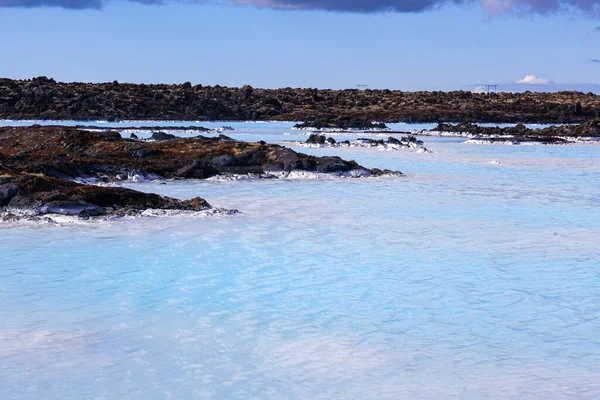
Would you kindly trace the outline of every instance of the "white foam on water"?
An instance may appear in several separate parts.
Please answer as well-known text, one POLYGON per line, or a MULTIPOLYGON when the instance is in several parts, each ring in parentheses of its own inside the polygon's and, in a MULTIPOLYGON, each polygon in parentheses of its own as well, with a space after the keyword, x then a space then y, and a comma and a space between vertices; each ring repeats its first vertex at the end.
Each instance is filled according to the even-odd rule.
POLYGON ((510 145, 521 145, 515 140, 494 141, 475 139, 470 139, 464 142, 465 144, 480 145, 505 145, 503 146, 510 145))
POLYGON ((370 171, 366 169, 355 169, 357 170, 335 172, 331 173, 322 173, 310 171, 298 170, 278 172, 269 172, 270 175, 283 179, 294 180, 323 180, 345 178, 357 178, 368 177, 372 175, 370 171))
POLYGON ((368 177, 372 175, 370 171, 366 169, 356 169, 349 171, 344 171, 325 173, 301 170, 285 171, 268 171, 263 174, 235 174, 227 173, 213 176, 204 180, 210 182, 229 182, 255 180, 276 179, 299 180, 330 180, 348 178, 359 178, 368 177))
POLYGON ((464 142, 465 144, 478 145, 488 145, 492 146, 496 145, 501 146, 560 146, 572 144, 576 142, 558 143, 543 142, 533 141, 520 141, 517 139, 497 140, 475 139, 470 139, 464 142))
POLYGON ((408 149, 418 149, 417 152, 428 152, 422 146, 422 144, 418 144, 414 142, 407 142, 403 141, 402 144, 385 142, 381 143, 372 142, 369 140, 364 140, 359 138, 348 142, 349 143, 341 142, 332 143, 326 142, 324 144, 314 143, 309 143, 296 141, 291 143, 296 146, 306 148, 361 148, 376 149, 382 151, 392 151, 408 149), (423 149, 425 151, 418 151, 423 149))
POLYGON ((129 215, 104 215, 89 217, 82 217, 78 215, 58 214, 50 212, 43 214, 35 210, 14 210, 0 211, 0 223, 7 227, 12 226, 33 226, 44 225, 67 226, 87 226, 96 225, 108 222, 124 222, 152 218, 174 218, 174 217, 187 219, 202 218, 216 216, 233 216, 241 214, 238 210, 216 207, 200 211, 182 210, 148 209, 129 215))

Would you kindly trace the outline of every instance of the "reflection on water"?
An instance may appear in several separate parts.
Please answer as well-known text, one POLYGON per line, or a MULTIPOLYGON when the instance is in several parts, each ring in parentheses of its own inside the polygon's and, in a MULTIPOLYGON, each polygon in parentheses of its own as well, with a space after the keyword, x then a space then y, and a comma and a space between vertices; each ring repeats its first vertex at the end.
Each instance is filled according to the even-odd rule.
POLYGON ((401 178, 310 181, 181 182, 130 184, 136 188, 188 199, 199 194, 218 206, 241 209, 242 215, 197 218, 169 217, 66 227, 34 226, 3 227, 0 247, 0 394, 2 399, 163 398, 263 399, 346 398, 369 399, 600 398, 600 211, 600 146, 521 147, 469 146, 449 140, 424 140, 434 154, 418 154, 411 151, 383 152, 367 149, 301 149, 316 154, 338 154, 369 166, 398 169, 408 174, 401 178))

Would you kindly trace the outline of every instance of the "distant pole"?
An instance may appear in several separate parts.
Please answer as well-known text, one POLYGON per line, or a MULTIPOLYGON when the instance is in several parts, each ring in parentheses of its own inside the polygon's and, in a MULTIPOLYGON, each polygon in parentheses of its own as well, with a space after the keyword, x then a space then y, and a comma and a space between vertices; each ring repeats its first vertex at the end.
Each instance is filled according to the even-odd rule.
POLYGON ((493 93, 497 93, 498 85, 491 84, 489 85, 485 85, 487 94, 493 93))
POLYGON ((368 85, 362 84, 357 84, 356 86, 358 90, 364 90, 368 88, 368 85))

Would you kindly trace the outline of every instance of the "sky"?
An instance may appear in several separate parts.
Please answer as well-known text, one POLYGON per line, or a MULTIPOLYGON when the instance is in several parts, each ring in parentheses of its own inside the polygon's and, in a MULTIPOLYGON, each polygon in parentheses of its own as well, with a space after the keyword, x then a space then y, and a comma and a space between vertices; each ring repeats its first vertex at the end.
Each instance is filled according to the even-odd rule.
POLYGON ((600 0, 421 0, 209 0, 205 1, 115 0, 0 0, 0 77, 22 79, 43 75, 61 81, 159 83, 182 83, 190 80, 193 84, 276 88, 281 87, 354 88, 358 83, 374 88, 410 90, 479 90, 483 84, 498 84, 501 90, 554 90, 573 89, 600 92, 600 0))

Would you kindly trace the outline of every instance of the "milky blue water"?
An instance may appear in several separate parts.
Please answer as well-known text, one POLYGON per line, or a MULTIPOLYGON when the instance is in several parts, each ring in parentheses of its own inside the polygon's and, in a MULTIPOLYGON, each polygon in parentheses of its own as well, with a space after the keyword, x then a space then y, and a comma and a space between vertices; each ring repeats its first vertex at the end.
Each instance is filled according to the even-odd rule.
MULTIPOLYGON (((352 148, 324 149, 291 148, 320 155, 336 154, 370 167, 399 169, 407 175, 401 178, 274 181, 131 183, 134 188, 182 198, 203 196, 213 205, 242 210, 237 216, 151 218, 58 227, 46 225, 0 227, 0 399, 163 399, 168 398, 251 399, 600 399, 600 146, 477 146, 446 139, 424 138, 432 154, 352 148)), ((289 139, 289 125, 267 125, 257 132, 240 129, 231 136, 259 137, 274 143, 289 139)))

